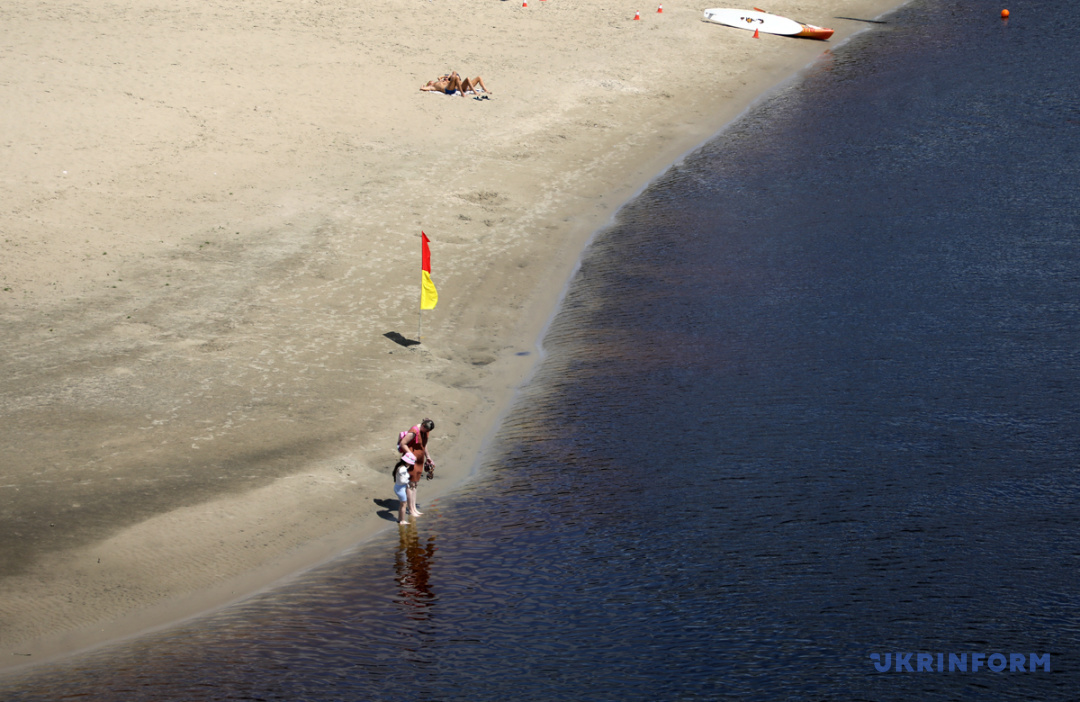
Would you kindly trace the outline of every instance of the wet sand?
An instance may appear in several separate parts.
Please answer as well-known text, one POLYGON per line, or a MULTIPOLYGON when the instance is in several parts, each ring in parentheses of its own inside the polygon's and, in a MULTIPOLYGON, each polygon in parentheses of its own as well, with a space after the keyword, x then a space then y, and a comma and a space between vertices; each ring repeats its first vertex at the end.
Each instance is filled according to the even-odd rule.
POLYGON ((168 623, 231 602, 394 525, 390 471, 397 432, 430 416, 439 478, 420 487, 424 505, 466 480, 499 417, 539 356, 536 343, 584 246, 623 203, 671 163, 867 22, 896 5, 896 0, 777 1, 769 11, 838 30, 830 43, 761 35, 701 22, 704 5, 651 7, 563 0, 389 0, 292 4, 260 0, 238 7, 218 2, 120 3, 18 0, 3 7, 0 214, 0 319, 3 325, 0 456, 0 668, 20 665, 168 623), (486 100, 419 92, 421 84, 449 70, 482 77, 493 93, 486 100), (429 234, 439 305, 418 321, 420 230, 429 234))

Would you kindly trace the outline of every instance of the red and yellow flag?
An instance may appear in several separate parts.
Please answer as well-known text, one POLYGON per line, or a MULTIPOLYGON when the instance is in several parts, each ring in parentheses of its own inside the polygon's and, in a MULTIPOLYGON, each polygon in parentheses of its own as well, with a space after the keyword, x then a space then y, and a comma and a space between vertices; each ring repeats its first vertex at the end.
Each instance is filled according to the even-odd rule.
POLYGON ((429 240, 426 235, 422 231, 422 274, 421 297, 421 310, 427 310, 435 308, 438 300, 438 293, 430 275, 431 270, 430 257, 429 240))

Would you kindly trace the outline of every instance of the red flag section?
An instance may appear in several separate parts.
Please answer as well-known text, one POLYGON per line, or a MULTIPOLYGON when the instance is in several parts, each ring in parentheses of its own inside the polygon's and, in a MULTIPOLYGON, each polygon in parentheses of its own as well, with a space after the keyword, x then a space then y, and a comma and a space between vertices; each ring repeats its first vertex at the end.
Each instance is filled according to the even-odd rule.
POLYGON ((438 299, 438 294, 434 284, 430 276, 431 268, 429 240, 425 233, 422 231, 422 273, 421 296, 421 310, 432 309, 436 306, 438 299))

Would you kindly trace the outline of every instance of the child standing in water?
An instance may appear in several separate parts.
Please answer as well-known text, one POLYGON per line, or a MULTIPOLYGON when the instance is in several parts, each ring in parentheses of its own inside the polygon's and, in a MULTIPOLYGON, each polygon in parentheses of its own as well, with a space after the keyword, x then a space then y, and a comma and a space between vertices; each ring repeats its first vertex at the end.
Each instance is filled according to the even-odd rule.
POLYGON ((410 481, 409 470, 409 466, 404 459, 398 461, 395 467, 394 472, 395 483, 394 490, 399 502, 399 509, 398 522, 401 526, 409 523, 406 519, 408 495, 408 486, 410 481))

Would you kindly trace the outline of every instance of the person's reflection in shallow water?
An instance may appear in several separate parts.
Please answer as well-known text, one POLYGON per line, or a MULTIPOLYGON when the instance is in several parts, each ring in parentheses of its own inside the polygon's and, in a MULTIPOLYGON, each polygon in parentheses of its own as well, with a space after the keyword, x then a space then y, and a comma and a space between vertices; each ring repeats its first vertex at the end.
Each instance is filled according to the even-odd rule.
POLYGON ((434 536, 427 537, 426 544, 422 544, 414 523, 399 529, 399 547, 395 555, 395 579, 399 586, 400 592, 397 601, 405 607, 406 616, 417 621, 427 620, 430 616, 430 609, 436 601, 436 596, 432 590, 430 579, 430 566, 437 549, 434 536))

